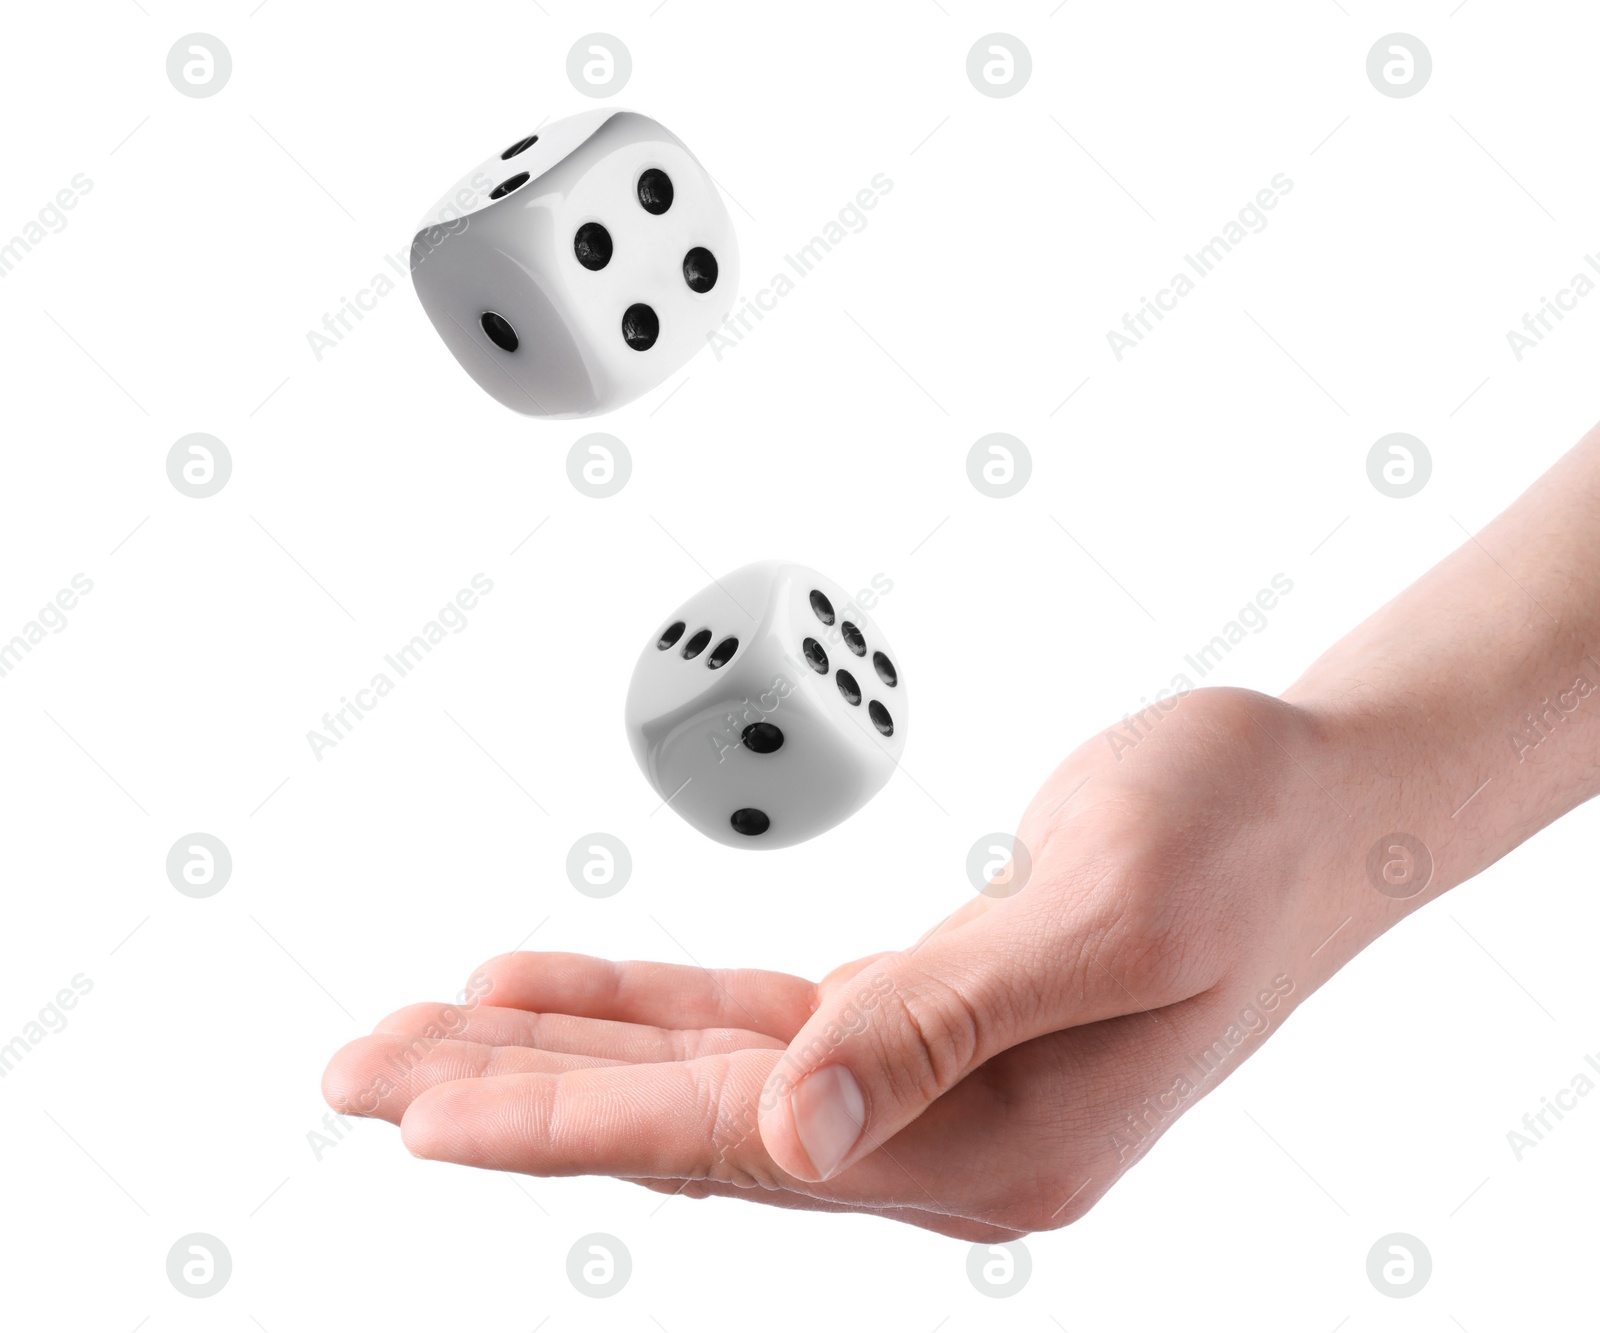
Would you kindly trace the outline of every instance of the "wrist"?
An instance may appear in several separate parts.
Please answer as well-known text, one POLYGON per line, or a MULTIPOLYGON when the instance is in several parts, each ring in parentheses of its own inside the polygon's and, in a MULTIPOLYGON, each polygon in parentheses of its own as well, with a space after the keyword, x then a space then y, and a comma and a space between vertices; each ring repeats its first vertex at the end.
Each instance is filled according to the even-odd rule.
MULTIPOLYGON (((1509 509, 1334 646, 1283 697, 1308 712, 1329 740, 1330 788, 1350 810, 1349 825, 1368 841, 1356 849, 1364 860, 1378 840, 1396 832, 1415 837, 1426 851, 1425 886, 1401 902, 1408 911, 1472 877, 1566 812, 1600 792, 1600 434, 1597 429, 1509 509)), ((1403 879, 1405 857, 1376 863, 1403 879)))
POLYGON ((1421 906, 1463 879, 1449 828, 1440 828, 1436 815, 1440 793, 1453 779, 1444 771, 1423 773, 1424 762, 1442 770, 1441 755, 1429 755, 1414 720, 1377 709, 1369 698, 1357 707, 1345 695, 1323 696, 1299 686, 1282 697, 1292 707, 1298 744, 1284 742, 1293 765, 1279 777, 1304 795, 1285 807, 1296 812, 1281 833, 1295 869, 1288 882, 1298 906, 1281 963, 1311 993, 1372 941, 1421 906))
POLYGON ((1338 908, 1350 918, 1345 930, 1350 948, 1335 950, 1335 967, 1412 912, 1483 870, 1595 792, 1600 766, 1600 652, 1590 656, 1568 645, 1511 673, 1473 672, 1420 682, 1386 681, 1383 662, 1353 663, 1336 650, 1283 696, 1306 715, 1321 766, 1315 774, 1330 798, 1328 813, 1340 828, 1328 841, 1329 874, 1338 908))

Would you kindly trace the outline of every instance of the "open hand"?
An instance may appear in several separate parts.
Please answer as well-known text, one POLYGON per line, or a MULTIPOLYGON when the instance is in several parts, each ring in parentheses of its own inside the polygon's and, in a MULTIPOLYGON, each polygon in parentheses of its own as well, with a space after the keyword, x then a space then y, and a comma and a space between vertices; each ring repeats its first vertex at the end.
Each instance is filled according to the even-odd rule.
POLYGON ((1010 870, 909 948, 843 964, 817 984, 789 975, 527 953, 496 957, 474 974, 460 1004, 414 1004, 336 1054, 323 1086, 334 1109, 397 1122, 409 1151, 423 1157, 536 1175, 608 1174, 670 1193, 729 1195, 792 1207, 873 1212, 972 1241, 1001 1240, 1074 1221, 1187 1109, 1237 1067, 1304 997, 1389 921, 1371 909, 1349 928, 1352 901, 1379 899, 1363 881, 1367 825, 1353 805, 1342 749, 1314 714, 1263 694, 1203 689, 1147 713, 1131 748, 1099 735, 1061 765, 1028 808, 1017 833, 1033 864, 1020 890, 1010 870))

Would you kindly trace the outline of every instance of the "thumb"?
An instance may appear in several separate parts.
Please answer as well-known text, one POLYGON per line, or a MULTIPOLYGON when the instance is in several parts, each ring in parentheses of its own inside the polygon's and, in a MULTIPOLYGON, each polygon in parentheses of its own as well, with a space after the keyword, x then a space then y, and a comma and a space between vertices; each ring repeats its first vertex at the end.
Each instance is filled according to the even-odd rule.
POLYGON ((765 1149, 779 1167, 801 1180, 827 1180, 880 1146, 985 1061, 1018 1043, 1064 1028, 1144 1008, 1100 966, 1084 962, 1082 972, 1060 958, 1049 959, 997 923, 1003 913, 988 913, 959 930, 937 933, 912 952, 883 954, 825 993, 816 1011, 796 1035, 769 1078, 759 1104, 759 1126, 765 1149))

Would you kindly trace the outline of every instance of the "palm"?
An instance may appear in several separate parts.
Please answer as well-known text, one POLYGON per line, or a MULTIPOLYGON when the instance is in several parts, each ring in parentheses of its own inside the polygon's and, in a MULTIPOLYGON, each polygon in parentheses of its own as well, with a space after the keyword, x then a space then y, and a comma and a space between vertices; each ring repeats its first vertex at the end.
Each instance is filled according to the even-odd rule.
MULTIPOLYGON (((1136 1105, 1149 1093, 1131 1072, 1132 1047, 1148 1057, 1153 1027, 1173 1032, 1170 1013, 1109 1020, 1024 1043, 990 1060, 864 1161, 824 1184, 800 1181, 778 1169, 763 1149, 755 1118, 762 1087, 820 995, 816 984, 783 973, 715 973, 653 963, 614 964, 572 955, 509 955, 490 964, 497 1004, 464 1011, 464 1022, 440 1021, 448 1007, 424 1003, 401 1010, 334 1056, 323 1085, 333 1105, 354 1110, 363 1095, 382 1088, 370 1112, 399 1125, 412 1152, 468 1165, 540 1175, 609 1174, 666 1194, 736 1197, 790 1208, 871 1212, 973 1242, 1014 1238, 1026 1228, 1004 1225, 1009 1203, 1067 1163, 1103 1155, 1106 1106, 1136 1105)), ((1056 1181, 1061 1205, 1077 1214, 1113 1182, 1117 1169, 1056 1181)))

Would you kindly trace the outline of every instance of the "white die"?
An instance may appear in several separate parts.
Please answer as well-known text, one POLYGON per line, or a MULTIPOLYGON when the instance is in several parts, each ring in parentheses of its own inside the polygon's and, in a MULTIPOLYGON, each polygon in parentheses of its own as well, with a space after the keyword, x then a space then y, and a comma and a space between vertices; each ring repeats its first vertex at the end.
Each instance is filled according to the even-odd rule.
POLYGON ((809 839, 854 814, 885 784, 903 752, 908 714, 906 691, 893 650, 858 602, 833 581, 800 564, 770 560, 741 568, 700 591, 658 625, 636 663, 627 699, 625 724, 636 760, 664 802, 706 836, 733 847, 778 848, 809 839))
POLYGON ((720 326, 737 293, 740 265, 732 223, 713 180, 685 145, 656 121, 633 112, 603 110, 568 116, 513 144, 464 178, 421 223, 412 243, 410 261, 414 285, 430 321, 466 372, 497 400, 521 413, 546 417, 582 417, 610 411, 648 392, 690 359, 720 326))

